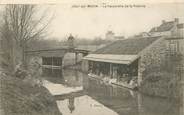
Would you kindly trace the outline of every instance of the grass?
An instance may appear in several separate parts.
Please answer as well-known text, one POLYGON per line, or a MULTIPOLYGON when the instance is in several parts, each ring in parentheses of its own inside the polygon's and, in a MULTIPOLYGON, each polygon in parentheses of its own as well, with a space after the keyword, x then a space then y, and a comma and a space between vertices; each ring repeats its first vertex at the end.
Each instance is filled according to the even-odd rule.
POLYGON ((23 80, 14 76, 6 75, 0 75, 1 86, 0 89, 1 102, 0 104, 3 106, 1 107, 4 112, 5 115, 61 115, 57 107, 57 105, 53 97, 46 88, 43 87, 38 85, 34 85, 30 82, 27 80, 23 80))

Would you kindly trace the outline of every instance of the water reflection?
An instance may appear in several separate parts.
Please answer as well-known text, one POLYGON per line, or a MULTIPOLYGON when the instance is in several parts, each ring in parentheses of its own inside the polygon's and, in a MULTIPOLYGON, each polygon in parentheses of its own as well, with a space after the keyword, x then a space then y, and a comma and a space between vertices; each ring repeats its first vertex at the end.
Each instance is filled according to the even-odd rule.
POLYGON ((62 77, 63 75, 63 73, 62 69, 52 69, 46 68, 42 68, 42 70, 43 76, 50 77, 62 77))
POLYGON ((133 92, 130 90, 114 86, 109 86, 99 82, 99 81, 88 79, 88 88, 83 88, 86 89, 87 89, 88 94, 96 100, 121 115, 184 115, 182 114, 184 113, 180 114, 179 111, 180 106, 179 103, 175 100, 167 99, 163 98, 147 96, 142 94, 138 92, 133 92))
POLYGON ((42 76, 46 79, 54 83, 60 83, 64 85, 67 85, 69 87, 77 87, 82 86, 83 79, 82 75, 83 76, 81 72, 72 70, 55 69, 42 68, 42 76))
MULTIPOLYGON (((78 71, 70 70, 64 70, 60 72, 62 73, 61 74, 56 72, 55 74, 60 74, 57 76, 58 75, 52 76, 51 75, 49 79, 54 82, 52 83, 60 83, 66 85, 68 86, 66 87, 72 88, 82 86, 85 93, 79 96, 72 93, 65 97, 66 98, 61 98, 57 101, 58 107, 63 115, 85 115, 86 113, 90 115, 118 115, 116 114, 123 115, 183 115, 183 99, 181 98, 182 99, 181 103, 180 103, 175 100, 168 99, 148 96, 142 94, 138 92, 133 91, 123 88, 106 84, 100 81, 90 78, 85 74, 82 73, 78 71), (58 80, 54 80, 52 79, 57 79, 58 80)), ((42 71, 45 72, 47 71, 42 71)))
POLYGON ((69 99, 68 99, 57 101, 58 107, 62 114, 65 115, 87 115, 85 114, 92 115, 118 115, 117 113, 100 103, 91 97, 87 95, 82 95, 84 96, 76 97, 74 100, 74 107, 75 107, 73 111, 71 112, 70 108, 68 106, 69 99))
POLYGON ((68 107, 70 111, 71 114, 73 112, 75 108, 74 101, 74 97, 70 97, 68 100, 68 107))
POLYGON ((129 90, 120 88, 115 86, 107 85, 98 81, 92 79, 88 79, 88 88, 84 88, 87 89, 88 95, 89 95, 93 98, 107 107, 115 111, 120 114, 124 114, 135 115, 137 114, 137 105, 136 92, 133 92, 129 90))

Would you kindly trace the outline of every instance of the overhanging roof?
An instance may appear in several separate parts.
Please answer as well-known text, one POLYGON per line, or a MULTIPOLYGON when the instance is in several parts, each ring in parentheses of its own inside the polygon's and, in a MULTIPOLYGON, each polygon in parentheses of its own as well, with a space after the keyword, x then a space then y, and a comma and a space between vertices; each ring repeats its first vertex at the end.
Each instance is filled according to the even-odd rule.
POLYGON ((106 54, 90 54, 88 55, 82 59, 87 60, 102 62, 105 62, 119 64, 125 64, 129 65, 130 64, 138 58, 138 55, 120 55, 106 54))

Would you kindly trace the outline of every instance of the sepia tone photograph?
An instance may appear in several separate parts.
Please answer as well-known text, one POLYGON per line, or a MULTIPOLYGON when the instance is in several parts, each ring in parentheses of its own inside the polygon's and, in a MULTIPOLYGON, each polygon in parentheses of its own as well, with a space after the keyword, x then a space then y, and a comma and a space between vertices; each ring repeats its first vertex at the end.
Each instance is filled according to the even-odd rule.
POLYGON ((130 2, 108 2, 104 0, 103 2, 84 2, 36 3, 0 3, 0 115, 184 115, 184 12, 184 2, 162 2, 158 3, 130 2))

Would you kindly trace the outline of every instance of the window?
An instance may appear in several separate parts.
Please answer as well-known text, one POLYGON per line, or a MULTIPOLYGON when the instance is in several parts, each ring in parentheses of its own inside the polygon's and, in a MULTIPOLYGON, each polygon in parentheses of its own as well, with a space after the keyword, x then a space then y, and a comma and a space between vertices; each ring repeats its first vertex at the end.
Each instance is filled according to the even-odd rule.
POLYGON ((179 49, 179 45, 178 41, 174 40, 170 40, 169 43, 169 49, 171 53, 176 53, 179 49))

